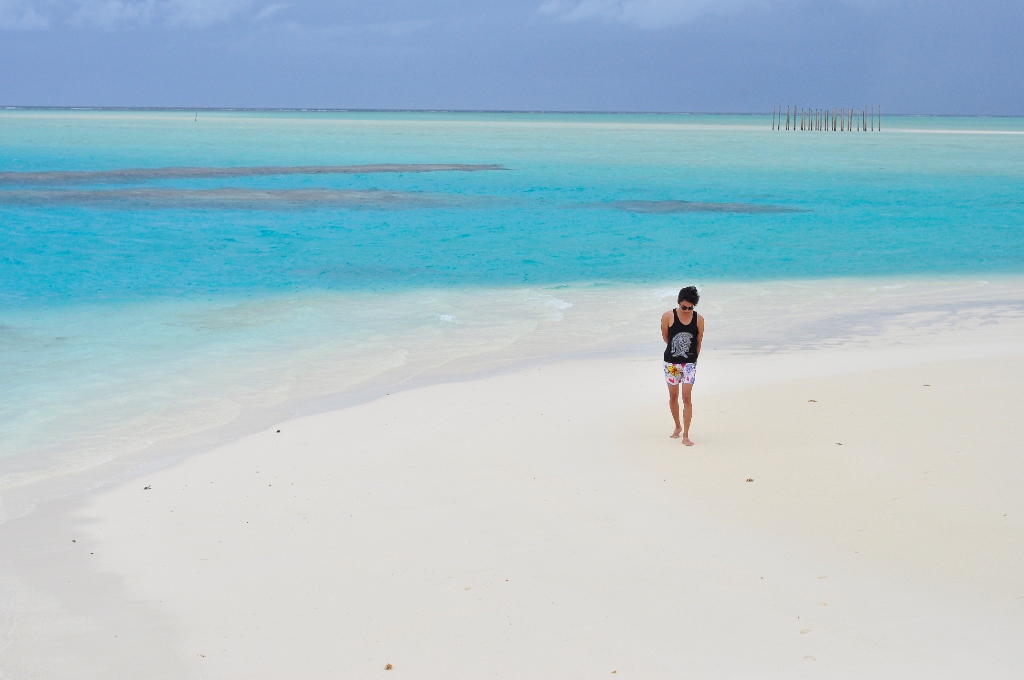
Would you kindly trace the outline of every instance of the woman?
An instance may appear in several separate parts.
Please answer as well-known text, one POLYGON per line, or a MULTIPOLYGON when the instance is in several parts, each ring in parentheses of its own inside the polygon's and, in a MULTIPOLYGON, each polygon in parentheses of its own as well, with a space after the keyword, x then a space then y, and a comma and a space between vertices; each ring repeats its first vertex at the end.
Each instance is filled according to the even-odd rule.
POLYGON ((688 436, 692 415, 691 393, 695 379, 697 358, 699 354, 704 331, 704 318, 695 312, 695 307, 699 301, 699 293, 696 287, 689 286, 680 290, 677 301, 678 307, 663 314, 661 326, 663 339, 667 345, 664 354, 664 372, 670 396, 670 408, 675 424, 675 429, 671 437, 676 438, 682 437, 682 443, 687 446, 694 445, 688 436), (680 422, 678 401, 680 390, 682 384, 683 414, 682 426, 680 422))

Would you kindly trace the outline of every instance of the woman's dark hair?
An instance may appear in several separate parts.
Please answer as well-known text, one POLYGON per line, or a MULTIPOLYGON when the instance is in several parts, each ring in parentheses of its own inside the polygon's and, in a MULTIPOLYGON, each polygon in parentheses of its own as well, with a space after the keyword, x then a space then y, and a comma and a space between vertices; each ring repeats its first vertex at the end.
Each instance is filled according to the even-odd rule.
POLYGON ((690 286, 680 289, 677 302, 681 303, 685 301, 697 305, 699 302, 699 294, 698 289, 694 286, 690 286))

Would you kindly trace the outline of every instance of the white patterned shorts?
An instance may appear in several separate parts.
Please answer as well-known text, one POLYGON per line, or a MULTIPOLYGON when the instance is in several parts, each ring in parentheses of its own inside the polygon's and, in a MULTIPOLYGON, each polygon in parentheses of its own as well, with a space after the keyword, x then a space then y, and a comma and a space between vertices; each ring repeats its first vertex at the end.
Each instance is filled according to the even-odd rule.
POLYGON ((691 384, 695 384, 696 368, 696 363, 679 364, 675 364, 664 362, 664 369, 665 378, 668 385, 691 384))

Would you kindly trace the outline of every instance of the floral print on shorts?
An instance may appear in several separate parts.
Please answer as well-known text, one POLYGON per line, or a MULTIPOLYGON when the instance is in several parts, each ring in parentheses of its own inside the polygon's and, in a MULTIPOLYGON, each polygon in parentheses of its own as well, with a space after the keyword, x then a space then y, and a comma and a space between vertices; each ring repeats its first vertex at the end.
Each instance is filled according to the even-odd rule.
POLYGON ((664 362, 664 372, 666 381, 668 385, 690 384, 694 384, 696 371, 696 363, 679 364, 675 364, 664 362))

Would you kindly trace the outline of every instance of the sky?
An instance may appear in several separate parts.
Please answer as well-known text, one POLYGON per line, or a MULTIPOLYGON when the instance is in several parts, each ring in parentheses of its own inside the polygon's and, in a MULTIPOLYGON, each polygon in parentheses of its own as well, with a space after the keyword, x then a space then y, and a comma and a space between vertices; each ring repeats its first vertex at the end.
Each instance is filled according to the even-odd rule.
POLYGON ((881 105, 889 113, 1024 115, 1024 0, 490 0, 0 0, 0 106, 121 106, 612 111, 769 112, 775 104, 824 107, 881 105))

